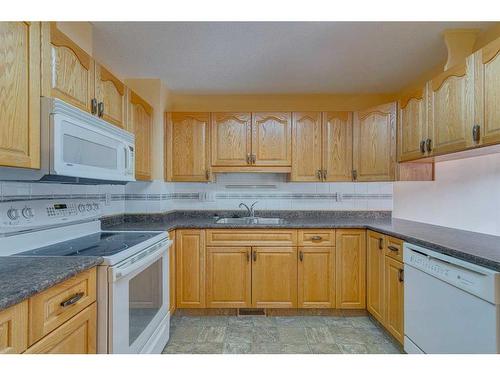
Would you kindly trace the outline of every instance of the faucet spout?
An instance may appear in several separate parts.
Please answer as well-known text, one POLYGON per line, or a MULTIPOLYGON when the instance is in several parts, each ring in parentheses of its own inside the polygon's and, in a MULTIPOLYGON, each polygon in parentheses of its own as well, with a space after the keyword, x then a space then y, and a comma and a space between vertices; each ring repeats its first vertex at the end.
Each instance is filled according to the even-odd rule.
POLYGON ((241 203, 239 204, 239 208, 243 208, 243 207, 247 210, 248 216, 252 218, 255 217, 255 213, 254 206, 259 202, 255 201, 250 207, 247 205, 243 203, 241 203))

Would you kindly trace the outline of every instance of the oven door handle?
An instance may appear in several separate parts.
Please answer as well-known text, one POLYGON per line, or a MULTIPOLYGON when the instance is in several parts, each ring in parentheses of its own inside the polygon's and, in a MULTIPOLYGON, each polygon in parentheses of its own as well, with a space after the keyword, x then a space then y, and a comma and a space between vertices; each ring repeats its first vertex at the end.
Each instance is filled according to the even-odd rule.
POLYGON ((162 257, 163 253, 165 253, 172 244, 171 240, 166 239, 149 247, 137 254, 127 259, 115 266, 109 268, 108 278, 109 282, 115 282, 123 278, 139 269, 151 264, 158 259, 162 257))

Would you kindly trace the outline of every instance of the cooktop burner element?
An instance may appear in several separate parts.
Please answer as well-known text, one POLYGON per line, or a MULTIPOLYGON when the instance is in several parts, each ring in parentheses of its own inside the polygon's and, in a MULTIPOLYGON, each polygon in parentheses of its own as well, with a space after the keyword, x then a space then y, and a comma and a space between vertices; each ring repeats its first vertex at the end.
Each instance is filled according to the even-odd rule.
POLYGON ((159 234, 152 232, 99 232, 93 234, 58 243, 24 252, 16 254, 16 256, 103 256, 111 256, 127 249, 151 238, 159 234))

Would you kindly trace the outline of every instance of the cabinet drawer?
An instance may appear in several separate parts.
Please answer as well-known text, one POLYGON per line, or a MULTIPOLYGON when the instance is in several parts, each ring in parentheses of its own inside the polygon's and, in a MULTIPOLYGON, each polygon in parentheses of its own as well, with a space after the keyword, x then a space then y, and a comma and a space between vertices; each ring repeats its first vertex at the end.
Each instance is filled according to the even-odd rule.
POLYGON ((49 334, 28 349, 25 354, 96 354, 96 303, 86 308, 71 319, 49 334))
POLYGON ((335 230, 298 230, 298 246, 326 246, 330 247, 335 246, 335 230))
POLYGON ((207 230, 207 246, 295 246, 297 242, 297 231, 293 230, 252 230, 236 230, 207 230))
POLYGON ((403 262, 403 241, 397 238, 396 238, 388 236, 387 237, 386 255, 397 260, 401 262, 403 262))
POLYGON ((23 302, 8 308, 0 312, 0 354, 18 354, 22 352, 27 348, 28 328, 28 301, 23 302))
POLYGON ((96 271, 94 267, 93 269, 82 272, 82 273, 30 298, 29 303, 29 345, 33 344, 71 318, 91 304, 96 300, 96 271))

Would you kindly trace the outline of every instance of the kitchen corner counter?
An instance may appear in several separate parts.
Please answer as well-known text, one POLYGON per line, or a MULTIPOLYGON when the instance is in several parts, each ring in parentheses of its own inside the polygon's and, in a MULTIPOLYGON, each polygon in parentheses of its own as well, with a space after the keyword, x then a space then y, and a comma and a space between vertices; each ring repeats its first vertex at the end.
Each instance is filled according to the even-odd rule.
POLYGON ((21 256, 4 256, 0 258, 0 310, 16 304, 36 294, 99 264, 104 260, 99 257, 43 257, 39 256, 35 257, 21 256))
MULTIPOLYGON (((145 231, 152 230, 165 231, 177 229, 242 229, 247 228, 263 229, 338 228, 352 228, 369 229, 399 238, 407 242, 429 248, 429 249, 498 271, 500 271, 500 237, 434 225, 398 219, 392 219, 389 211, 291 211, 259 212, 258 214, 267 217, 283 217, 287 223, 273 225, 231 224, 216 224, 214 217, 215 211, 185 211, 162 214, 126 215, 119 217, 104 218, 101 223, 104 230, 132 230, 145 231)), ((225 211, 220 213, 222 217, 230 217, 234 215, 241 215, 242 211, 225 211)))

